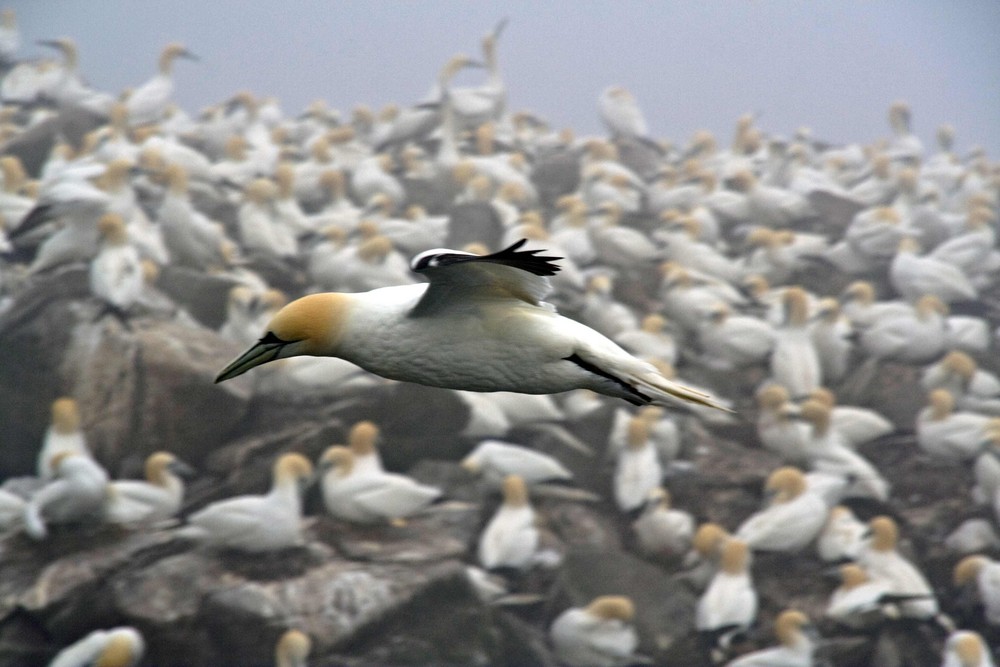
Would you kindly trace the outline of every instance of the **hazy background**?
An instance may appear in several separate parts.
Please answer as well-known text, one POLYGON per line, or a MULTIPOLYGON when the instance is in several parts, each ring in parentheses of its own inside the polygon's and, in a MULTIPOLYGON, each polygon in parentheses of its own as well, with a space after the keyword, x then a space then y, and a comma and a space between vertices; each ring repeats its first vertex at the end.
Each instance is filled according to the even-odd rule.
MULTIPOLYGON (((413 103, 425 94, 445 60, 458 51, 478 55, 480 38, 503 16, 510 20, 499 46, 500 65, 509 89, 509 108, 534 110, 558 127, 569 126, 581 133, 603 132, 596 113, 596 96, 609 84, 630 87, 645 112, 653 135, 682 143, 697 129, 711 129, 727 144, 737 115, 749 111, 760 113, 760 125, 771 133, 789 135, 799 126, 810 125, 816 137, 836 142, 867 142, 887 134, 886 109, 893 100, 906 99, 912 106, 916 131, 931 150, 935 127, 946 121, 957 126, 959 151, 982 144, 994 158, 1000 154, 1000 4, 997 0, 838 2, 706 2, 577 0, 542 2, 371 1, 129 0, 26 0, 4 4, 17 10, 24 40, 22 55, 40 55, 35 39, 70 36, 79 44, 82 73, 98 88, 114 91, 143 82, 153 74, 158 53, 167 41, 181 41, 202 58, 201 63, 177 62, 177 101, 191 113, 243 89, 278 97, 286 113, 296 113, 317 97, 346 112, 356 104, 413 103)), ((482 74, 462 78, 465 83, 481 80, 482 74)))

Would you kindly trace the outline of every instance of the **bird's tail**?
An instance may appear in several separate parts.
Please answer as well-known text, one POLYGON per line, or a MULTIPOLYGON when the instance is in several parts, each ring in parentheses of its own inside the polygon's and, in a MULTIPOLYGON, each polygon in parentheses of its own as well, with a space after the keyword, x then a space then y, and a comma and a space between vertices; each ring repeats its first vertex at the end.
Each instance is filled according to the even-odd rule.
POLYGON ((673 399, 677 399, 731 413, 733 410, 725 405, 722 400, 702 391, 693 389, 668 379, 652 368, 651 370, 637 375, 634 380, 640 393, 645 389, 654 394, 652 402, 670 406, 675 405, 670 398, 661 398, 664 393, 673 399))

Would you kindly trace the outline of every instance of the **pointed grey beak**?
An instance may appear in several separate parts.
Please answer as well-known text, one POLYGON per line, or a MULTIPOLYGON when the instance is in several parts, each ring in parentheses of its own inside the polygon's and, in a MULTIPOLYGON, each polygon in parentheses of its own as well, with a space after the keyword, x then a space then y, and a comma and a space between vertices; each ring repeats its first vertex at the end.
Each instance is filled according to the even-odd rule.
POLYGON ((178 53, 178 57, 188 59, 196 62, 200 62, 200 58, 195 54, 187 50, 185 50, 178 53))
POLYGON ((270 362, 279 358, 282 350, 289 342, 278 339, 274 334, 270 333, 224 368, 215 379, 216 384, 236 377, 245 373, 253 368, 270 362))
POLYGON ((179 460, 175 460, 168 465, 169 470, 178 476, 184 479, 192 479, 195 475, 195 470, 190 466, 184 462, 179 460))
POLYGON ((493 28, 492 35, 495 40, 499 38, 506 27, 508 23, 509 19, 505 17, 498 22, 498 24, 493 28))

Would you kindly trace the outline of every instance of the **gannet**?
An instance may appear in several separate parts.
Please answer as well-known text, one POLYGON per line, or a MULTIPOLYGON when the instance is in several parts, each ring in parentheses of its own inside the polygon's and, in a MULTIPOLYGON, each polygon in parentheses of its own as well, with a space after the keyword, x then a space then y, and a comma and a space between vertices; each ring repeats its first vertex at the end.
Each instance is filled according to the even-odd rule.
POLYGON ((974 582, 976 586, 979 598, 983 605, 985 617, 988 623, 995 626, 1000 624, 1000 563, 981 555, 972 555, 964 558, 955 565, 953 572, 955 586, 962 586, 974 582))
POLYGON ((736 538, 745 541, 752 550, 794 552, 801 550, 821 532, 829 510, 822 497, 808 491, 803 473, 794 467, 783 467, 772 472, 765 483, 765 491, 776 493, 769 506, 747 518, 735 532, 736 538))
POLYGON ((986 435, 986 441, 973 466, 973 471, 976 482, 971 492, 972 498, 980 504, 1000 507, 1000 463, 1000 422, 995 421, 988 425, 986 435))
POLYGON ((854 345, 851 339, 853 331, 848 319, 842 313, 840 303, 834 298, 828 297, 820 300, 815 320, 810 324, 809 333, 814 348, 819 358, 821 373, 825 384, 833 384, 843 379, 846 374, 854 345))
POLYGON ((99 517, 102 510, 108 476, 104 469, 87 455, 63 451, 54 455, 50 462, 56 476, 43 487, 34 493, 24 507, 24 527, 29 536, 37 540, 44 539, 48 534, 47 524, 71 523, 99 517))
POLYGON ((981 635, 973 631, 967 630, 959 630, 951 634, 946 641, 943 653, 941 667, 994 667, 994 662, 989 649, 981 635))
POLYGON ((539 532, 536 526, 536 515, 530 503, 525 481, 517 475, 508 475, 502 483, 503 501, 480 536, 478 543, 478 559, 481 565, 488 570, 501 567, 524 569, 528 567, 534 562, 539 540, 539 532))
POLYGON ((219 383, 275 359, 301 355, 341 357, 383 377, 454 389, 551 393, 584 387, 640 405, 654 403, 669 405, 674 397, 704 405, 719 407, 713 398, 664 379, 651 365, 638 360, 595 331, 559 315, 539 300, 550 290, 547 277, 558 270, 551 257, 538 256, 538 250, 518 252, 521 242, 494 254, 479 256, 459 251, 429 251, 415 257, 410 268, 429 277, 431 283, 392 287, 359 294, 324 293, 305 296, 287 305, 274 317, 261 341, 231 363, 215 379, 219 383))
POLYGON ((628 424, 626 446, 618 452, 613 479, 614 496, 619 509, 628 512, 639 508, 646 502, 650 493, 660 485, 663 477, 663 468, 656 449, 649 437, 649 423, 641 417, 633 417, 628 424))
POLYGON ((126 524, 153 523, 174 517, 180 509, 184 492, 184 484, 179 475, 188 475, 192 470, 172 454, 163 451, 154 453, 147 458, 145 465, 145 473, 146 481, 130 480, 113 481, 108 484, 104 508, 104 520, 110 523, 126 524))
POLYGON ((940 388, 948 390, 954 397, 958 407, 974 412, 993 414, 1000 414, 1000 379, 994 374, 978 367, 977 362, 967 353, 957 350, 952 350, 939 361, 926 367, 921 373, 921 386, 929 391, 940 388))
POLYGON ((638 637, 634 627, 635 607, 630 598, 623 596, 601 596, 591 601, 586 607, 567 609, 556 618, 549 630, 549 634, 557 660, 568 667, 623 667, 643 661, 634 652, 638 644, 638 637))
POLYGON ((508 21, 503 19, 482 39, 481 46, 483 57, 483 64, 488 71, 487 81, 478 87, 462 88, 448 87, 450 77, 441 76, 446 89, 445 95, 448 99, 448 104, 453 107, 456 118, 463 128, 474 128, 487 121, 501 119, 506 103, 506 88, 500 74, 496 53, 497 43, 508 21))
POLYGON ((106 116, 115 101, 114 97, 108 93, 90 88, 82 81, 78 71, 78 52, 75 42, 67 37, 53 40, 39 40, 38 44, 56 49, 63 55, 63 62, 52 85, 46 92, 57 102, 60 107, 82 107, 93 113, 106 116))
POLYGON ((802 288, 793 286, 786 289, 783 296, 785 315, 784 325, 774 330, 774 345, 770 359, 770 367, 773 378, 777 383, 787 388, 790 394, 797 399, 803 397, 822 385, 822 370, 819 357, 813 344, 808 325, 808 293, 802 288))
POLYGON ((788 391, 785 387, 775 384, 767 384, 757 391, 756 396, 759 412, 756 426, 756 430, 761 443, 765 448, 778 454, 785 461, 791 463, 802 463, 806 461, 805 450, 806 440, 808 436, 808 427, 796 418, 799 413, 798 407, 791 403, 788 391))
POLYGON ((853 449, 859 445, 895 432, 895 426, 887 419, 874 410, 855 406, 837 405, 835 393, 824 387, 819 387, 810 393, 809 398, 823 403, 830 409, 831 423, 832 428, 842 436, 845 444, 853 449))
POLYGON ((723 545, 720 560, 720 567, 699 599, 696 607, 695 628, 707 638, 714 655, 717 649, 726 650, 735 635, 746 631, 755 621, 758 609, 758 597, 749 570, 749 551, 746 543, 738 539, 730 539, 723 545))
POLYGON ((313 644, 307 634, 295 629, 289 629, 281 635, 275 647, 275 667, 307 667, 307 661, 313 644))
POLYGON ((136 248, 128 242, 127 232, 121 216, 116 213, 107 213, 98 221, 98 229, 101 236, 101 245, 97 255, 90 264, 89 277, 91 293, 120 315, 125 315, 140 298, 144 288, 143 274, 140 257, 136 248))
POLYGON ((754 317, 743 315, 732 315, 731 310, 725 303, 717 302, 707 310, 697 331, 699 344, 702 350, 701 360, 706 365, 717 370, 730 371, 765 362, 773 350, 775 338, 774 329, 767 323, 754 317))
MULTIPOLYGON (((22 221, 21 225, 10 235, 17 238, 48 220, 58 218, 65 221, 65 225, 43 240, 29 270, 32 274, 37 273, 64 263, 91 259, 96 252, 98 239, 97 220, 106 210, 111 201, 110 197, 86 180, 69 177, 60 179, 42 190, 35 207, 22 221)), ((100 172, 105 170, 101 165, 100 172)))
POLYGON ((250 254, 278 260, 293 258, 298 254, 298 246, 292 230, 285 226, 277 214, 274 204, 278 194, 278 186, 270 179, 255 179, 247 185, 244 191, 244 200, 238 210, 237 219, 242 245, 250 254))
POLYGON ((649 555, 672 557, 682 556, 690 549, 695 528, 694 518, 688 512, 672 508, 670 494, 665 488, 659 487, 649 493, 643 513, 633 522, 632 527, 642 551, 649 555))
POLYGON ((812 667, 815 647, 812 626, 807 616, 798 610, 785 610, 775 620, 774 632, 781 645, 777 647, 753 652, 727 663, 727 667, 812 667))
POLYGON ((16 15, 12 9, 4 9, 0 15, 0 63, 8 64, 14 62, 16 53, 20 47, 21 43, 21 39, 16 19, 16 15))
POLYGON ((598 105, 601 119, 614 137, 645 139, 651 142, 649 138, 649 129, 643 114, 634 96, 626 88, 619 86, 610 86, 602 91, 598 101, 598 105))
POLYGON ((602 273, 591 276, 587 282, 580 315, 585 324, 605 336, 614 339, 620 334, 637 329, 639 325, 638 319, 629 307, 616 299, 613 293, 613 285, 612 278, 608 275, 602 273))
POLYGON ((78 403, 75 399, 68 397, 62 397, 55 400, 51 405, 51 422, 47 430, 37 457, 37 471, 38 477, 44 480, 50 479, 56 474, 52 462, 54 456, 62 452, 90 456, 90 452, 86 444, 86 438, 80 427, 80 412, 78 403))
POLYGON ((677 346, 673 337, 667 330, 667 320, 662 316, 656 313, 652 313, 643 318, 638 329, 620 332, 613 340, 634 355, 644 359, 657 359, 673 365, 677 363, 677 346))
POLYGON ((860 341, 862 349, 875 359, 886 359, 909 363, 926 363, 940 356, 945 350, 946 317, 948 313, 948 307, 941 299, 933 295, 925 295, 919 299, 912 309, 900 311, 891 310, 882 315, 877 316, 870 326, 862 331, 860 341))
POLYGON ((172 71, 173 63, 176 58, 185 58, 197 61, 197 57, 180 44, 169 44, 163 50, 160 56, 158 65, 159 71, 155 76, 132 91, 126 101, 130 122, 134 125, 141 125, 157 122, 162 116, 171 100, 174 86, 172 79, 172 71))
POLYGON ((133 627, 123 626, 106 630, 95 630, 82 639, 59 652, 52 661, 48 663, 48 667, 133 667, 140 662, 145 652, 145 643, 141 634, 133 627))
POLYGON ((868 573, 873 580, 882 580, 889 584, 891 593, 898 596, 907 596, 911 598, 900 603, 900 611, 903 616, 926 620, 938 616, 939 607, 932 588, 922 573, 896 550, 899 531, 894 520, 886 516, 877 516, 870 521, 871 537, 869 542, 860 552, 858 562, 868 573))
POLYGON ((923 451, 933 456, 956 460, 970 460, 979 453, 991 422, 990 416, 964 411, 954 412, 955 398, 947 389, 936 389, 928 394, 928 405, 918 414, 915 427, 917 434, 917 443, 923 451))
POLYGON ((920 246, 915 239, 907 237, 900 241, 898 251, 891 263, 889 276, 894 289, 907 300, 915 301, 925 295, 931 294, 936 296, 946 303, 977 299, 978 292, 961 269, 933 256, 917 256, 920 246))
POLYGON ((615 202, 607 201, 598 205, 594 217, 588 224, 589 238, 600 262, 622 270, 633 270, 646 266, 652 266, 654 262, 664 258, 662 250, 640 230, 620 225, 623 212, 622 207, 615 202))
POLYGON ((898 618, 898 611, 893 603, 894 599, 887 582, 870 578, 863 568, 854 562, 840 566, 841 586, 833 591, 824 613, 826 617, 855 630, 861 630, 875 626, 890 618, 898 618))
POLYGON ((513 474, 520 476, 529 485, 551 480, 570 480, 573 474, 556 459, 546 454, 518 445, 495 440, 483 440, 461 462, 462 467, 471 472, 482 475, 493 484, 499 485, 506 476, 513 474))
POLYGON ((364 420, 356 423, 350 428, 347 438, 347 444, 354 458, 354 471, 358 473, 379 472, 383 471, 382 461, 376 445, 380 437, 380 429, 373 421, 364 420))
POLYGON ((182 536, 198 539, 212 546, 251 552, 275 551, 300 544, 302 540, 301 532, 302 494, 305 488, 312 480, 313 468, 309 460, 299 454, 289 453, 281 456, 274 465, 272 487, 267 495, 244 495, 212 503, 187 518, 190 525, 179 531, 182 536))
POLYGON ((403 519, 423 510, 441 495, 440 489, 421 484, 406 476, 374 469, 360 470, 355 468, 354 456, 350 448, 340 446, 330 446, 322 455, 319 465, 322 473, 321 486, 325 505, 330 514, 342 519, 359 523, 373 523, 381 521, 403 519))
POLYGON ((226 243, 231 244, 221 224, 212 220, 196 209, 190 199, 188 174, 180 165, 170 164, 164 172, 168 186, 159 209, 158 217, 164 239, 173 261, 181 265, 203 270, 224 266, 225 260, 222 245, 226 243))
POLYGON ((869 461, 848 446, 841 435, 831 427, 831 409, 821 401, 808 400, 800 406, 800 418, 809 423, 812 427, 805 443, 805 455, 813 470, 839 475, 852 481, 849 487, 844 495, 876 498, 883 501, 887 500, 890 488, 889 483, 869 461))
POLYGON ((838 505, 831 508, 824 526, 817 539, 817 553, 824 562, 836 562, 844 560, 856 560, 865 542, 868 530, 867 525, 858 520, 850 508, 842 505, 838 505))

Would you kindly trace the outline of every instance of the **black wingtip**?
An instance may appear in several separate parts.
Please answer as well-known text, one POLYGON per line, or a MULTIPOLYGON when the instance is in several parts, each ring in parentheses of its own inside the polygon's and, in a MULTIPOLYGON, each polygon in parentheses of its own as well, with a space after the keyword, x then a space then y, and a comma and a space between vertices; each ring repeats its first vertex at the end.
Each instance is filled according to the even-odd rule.
POLYGON ((506 248, 492 254, 480 257, 479 260, 501 263, 541 276, 553 276, 562 269, 556 262, 564 258, 557 256, 538 255, 545 251, 540 249, 523 251, 518 250, 527 243, 528 238, 522 238, 506 248))
POLYGON ((538 255, 545 250, 540 249, 523 251, 519 250, 529 239, 523 238, 506 248, 488 255, 478 255, 462 252, 448 251, 444 252, 428 251, 415 257, 410 268, 416 272, 468 262, 484 262, 500 264, 528 272, 540 276, 552 276, 560 271, 561 267, 555 263, 563 257, 538 255))

